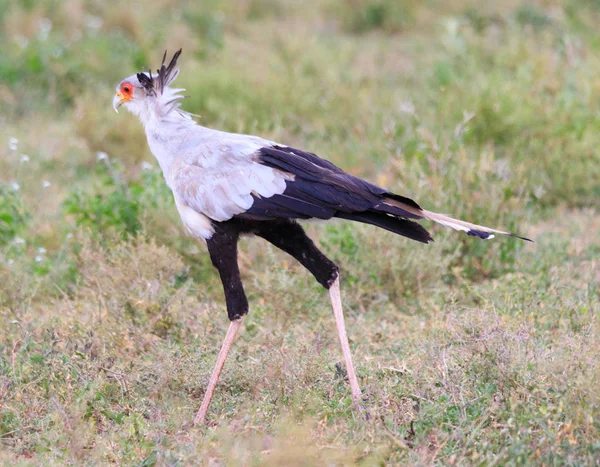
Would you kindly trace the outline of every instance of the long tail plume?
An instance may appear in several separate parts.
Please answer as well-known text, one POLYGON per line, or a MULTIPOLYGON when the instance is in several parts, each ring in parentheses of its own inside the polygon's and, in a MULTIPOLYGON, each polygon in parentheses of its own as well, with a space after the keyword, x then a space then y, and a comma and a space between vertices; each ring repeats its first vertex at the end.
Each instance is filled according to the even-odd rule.
POLYGON ((432 212, 426 210, 422 210, 423 217, 450 228, 460 231, 465 231, 468 235, 477 237, 483 239, 489 239, 494 238, 495 234, 504 235, 518 238, 527 241, 532 242, 531 239, 512 233, 483 226, 452 218, 445 215, 432 212))
POLYGON ((428 219, 445 226, 456 230, 465 232, 469 235, 484 239, 489 239, 494 238, 495 234, 504 235, 518 238, 532 243, 531 239, 512 233, 483 226, 456 219, 443 214, 436 213, 422 209, 414 201, 390 193, 384 202, 378 208, 388 213, 416 219, 428 219))

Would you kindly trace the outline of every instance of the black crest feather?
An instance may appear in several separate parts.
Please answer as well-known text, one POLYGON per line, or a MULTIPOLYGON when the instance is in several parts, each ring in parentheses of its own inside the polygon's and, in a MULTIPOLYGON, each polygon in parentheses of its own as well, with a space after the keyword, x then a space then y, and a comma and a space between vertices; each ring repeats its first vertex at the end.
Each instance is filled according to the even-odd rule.
POLYGON ((137 73, 137 77, 139 82, 149 95, 156 95, 156 93, 154 89, 154 84, 151 72, 149 69, 149 76, 144 73, 137 73))
POLYGON ((176 77, 172 75, 177 71, 176 67, 177 61, 183 50, 179 49, 173 56, 168 65, 165 64, 167 53, 166 49, 163 57, 161 67, 157 71, 157 76, 153 77, 150 69, 148 75, 144 73, 138 73, 137 78, 148 94, 156 95, 157 91, 163 93, 164 88, 176 77))

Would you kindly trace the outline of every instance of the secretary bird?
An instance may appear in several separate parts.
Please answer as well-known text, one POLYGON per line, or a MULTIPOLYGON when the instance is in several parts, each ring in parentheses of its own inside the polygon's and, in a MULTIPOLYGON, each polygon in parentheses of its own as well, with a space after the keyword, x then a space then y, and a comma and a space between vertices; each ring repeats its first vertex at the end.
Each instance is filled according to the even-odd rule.
POLYGON ((220 274, 230 323, 201 405, 194 420, 195 425, 203 423, 220 374, 236 335, 248 310, 248 303, 241 280, 237 259, 237 245, 240 235, 257 235, 297 259, 329 292, 355 407, 360 411, 361 390, 355 373, 345 328, 340 292, 340 269, 318 249, 296 220, 339 218, 373 225, 423 243, 434 241, 428 231, 415 221, 426 219, 482 239, 489 239, 498 234, 527 239, 511 233, 466 222, 423 209, 414 201, 348 174, 330 162, 313 154, 255 136, 228 133, 201 126, 192 119, 193 115, 179 108, 183 90, 169 87, 178 75, 177 61, 181 53, 180 49, 166 66, 166 51, 161 66, 154 75, 150 72, 134 74, 119 83, 112 103, 116 112, 121 105, 138 116, 144 127, 150 149, 160 165, 167 184, 173 193, 175 204, 185 227, 194 236, 205 240, 212 263, 220 274))

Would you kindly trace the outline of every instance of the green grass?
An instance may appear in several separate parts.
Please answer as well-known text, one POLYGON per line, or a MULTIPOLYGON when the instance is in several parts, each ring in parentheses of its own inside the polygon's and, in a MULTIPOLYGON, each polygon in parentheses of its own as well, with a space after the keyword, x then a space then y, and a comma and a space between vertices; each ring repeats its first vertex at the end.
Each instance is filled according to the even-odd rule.
POLYGON ((600 212, 600 70, 597 3, 583 0, 520 2, 320 0, 305 3, 270 0, 188 2, 151 0, 143 9, 114 2, 0 1, 0 463, 8 465, 118 464, 123 465, 310 465, 477 464, 594 465, 600 455, 600 355, 600 212), (157 66, 164 49, 184 48, 178 84, 187 89, 186 109, 199 115, 202 125, 255 134, 316 152, 354 173, 416 200, 424 207, 493 226, 509 228, 535 239, 534 245, 503 237, 486 243, 430 225, 436 241, 427 247, 363 225, 340 222, 306 225, 310 234, 341 267, 348 333, 371 418, 368 422, 353 414, 327 294, 296 262, 258 239, 241 241, 240 266, 252 309, 225 369, 204 429, 191 426, 227 325, 221 285, 202 244, 186 236, 140 126, 133 116, 111 111, 115 83, 137 70, 157 66))

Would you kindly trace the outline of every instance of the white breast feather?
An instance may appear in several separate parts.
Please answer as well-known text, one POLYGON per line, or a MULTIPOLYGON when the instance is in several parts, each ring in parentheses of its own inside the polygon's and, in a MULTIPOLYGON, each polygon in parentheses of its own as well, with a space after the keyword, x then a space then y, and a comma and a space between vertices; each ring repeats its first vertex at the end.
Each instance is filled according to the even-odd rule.
POLYGON ((176 198, 176 205, 183 223, 187 230, 194 236, 206 239, 210 239, 215 231, 209 218, 197 212, 193 209, 185 205, 176 198))

